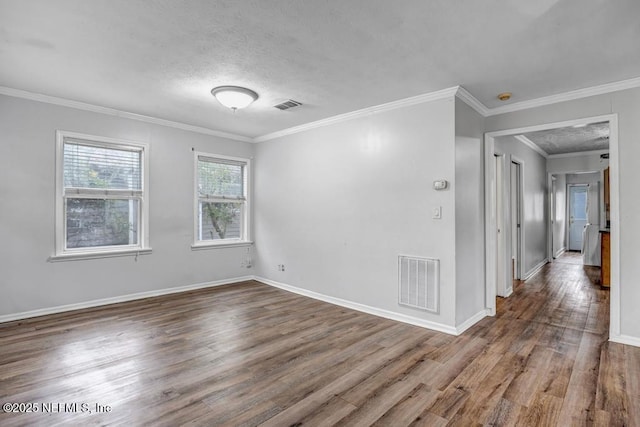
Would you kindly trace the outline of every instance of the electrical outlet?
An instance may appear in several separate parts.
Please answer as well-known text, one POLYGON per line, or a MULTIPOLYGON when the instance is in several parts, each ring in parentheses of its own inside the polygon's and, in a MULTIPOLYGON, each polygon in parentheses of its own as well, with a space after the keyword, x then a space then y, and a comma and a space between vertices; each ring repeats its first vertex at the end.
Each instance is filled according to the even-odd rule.
POLYGON ((277 269, 279 271, 285 271, 285 265, 283 264, 278 264, 277 269))
POLYGON ((439 205, 438 207, 434 207, 432 210, 432 219, 441 219, 442 217, 442 209, 439 205))

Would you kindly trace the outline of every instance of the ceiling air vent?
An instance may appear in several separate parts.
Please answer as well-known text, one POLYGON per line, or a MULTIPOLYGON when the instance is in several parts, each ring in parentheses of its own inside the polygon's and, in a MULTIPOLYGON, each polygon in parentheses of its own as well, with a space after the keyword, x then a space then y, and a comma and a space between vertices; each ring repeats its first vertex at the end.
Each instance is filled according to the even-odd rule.
POLYGON ((285 110, 296 107, 303 105, 299 102, 294 100, 289 99, 289 100, 274 106, 276 108, 281 110, 285 110))

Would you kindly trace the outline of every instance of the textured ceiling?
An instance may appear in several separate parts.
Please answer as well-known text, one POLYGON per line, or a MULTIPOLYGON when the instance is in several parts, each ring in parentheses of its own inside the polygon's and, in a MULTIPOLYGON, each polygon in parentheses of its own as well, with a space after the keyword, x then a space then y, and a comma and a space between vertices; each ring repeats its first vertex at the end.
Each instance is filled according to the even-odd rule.
POLYGON ((523 135, 539 147, 549 155, 609 149, 609 122, 603 122, 580 127, 569 127, 533 132, 523 135))
POLYGON ((533 2, 505 0, 411 0, 396 2, 386 0, 318 1, 280 0, 215 1, 211 0, 0 0, 0 85, 253 137, 343 113, 459 85, 464 87, 488 107, 497 107, 496 93, 511 90, 515 102, 640 76, 638 41, 640 37, 640 0, 540 0, 533 2), (260 99, 249 108, 233 114, 210 97, 210 88, 220 85, 243 85, 260 93, 260 99), (285 112, 272 106, 292 97, 305 105, 285 112))

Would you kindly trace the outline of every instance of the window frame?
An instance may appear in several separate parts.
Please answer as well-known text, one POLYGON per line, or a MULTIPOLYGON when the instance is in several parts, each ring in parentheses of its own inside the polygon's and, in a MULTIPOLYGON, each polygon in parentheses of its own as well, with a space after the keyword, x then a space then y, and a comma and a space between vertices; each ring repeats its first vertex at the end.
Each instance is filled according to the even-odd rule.
MULTIPOLYGON (((251 233, 251 168, 251 159, 203 152, 194 150, 193 163, 193 242, 191 246, 192 250, 242 246, 249 246, 253 244, 251 233), (198 189, 199 181, 199 174, 198 167, 199 157, 204 157, 214 162, 218 160, 222 163, 230 161, 244 164, 244 183, 243 187, 244 197, 244 209, 240 223, 241 231, 241 238, 208 240, 200 240, 200 221, 199 208, 200 198, 198 189)), ((238 202, 234 199, 221 199, 218 201, 231 202, 238 202)))
POLYGON ((148 229, 149 219, 149 145, 145 143, 65 131, 56 130, 56 148, 55 183, 56 189, 55 212, 55 252, 48 261, 56 261, 99 258, 119 256, 146 254, 151 252, 148 229), (130 190, 78 189, 72 194, 65 194, 64 177, 64 146, 68 139, 82 141, 86 145, 109 149, 133 151, 140 152, 141 160, 141 195, 132 196, 130 190), (66 202, 68 198, 78 198, 113 200, 130 199, 139 201, 138 215, 137 244, 133 245, 117 245, 93 247, 67 248, 67 227, 66 202))

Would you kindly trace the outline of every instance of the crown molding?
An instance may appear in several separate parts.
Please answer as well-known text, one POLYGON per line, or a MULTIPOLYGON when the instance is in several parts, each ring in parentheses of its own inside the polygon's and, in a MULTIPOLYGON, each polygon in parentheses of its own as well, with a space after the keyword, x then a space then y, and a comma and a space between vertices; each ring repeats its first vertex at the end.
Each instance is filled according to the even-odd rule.
POLYGON ((313 129, 351 120, 405 107, 430 102, 436 100, 444 99, 455 96, 459 89, 459 86, 449 88, 424 94, 366 108, 316 121, 267 134, 253 138, 254 142, 262 142, 285 136, 291 135, 313 129))
POLYGON ((81 110, 93 112, 145 122, 188 131, 240 141, 245 142, 254 142, 253 138, 211 129, 144 115, 129 112, 77 101, 11 88, 0 86, 0 94, 18 98, 27 99, 81 110))
POLYGON ((487 116, 491 116, 528 109, 589 97, 629 89, 640 87, 640 77, 609 83, 562 93, 515 103, 503 106, 488 109, 487 116))
POLYGON ((549 154, 542 149, 530 140, 530 139, 523 135, 514 135, 514 138, 526 145, 528 147, 535 151, 546 159, 547 158, 549 158, 549 154))
POLYGON ((457 91, 456 96, 477 112, 484 117, 488 116, 491 110, 483 104, 469 92, 461 86, 459 86, 457 91))

